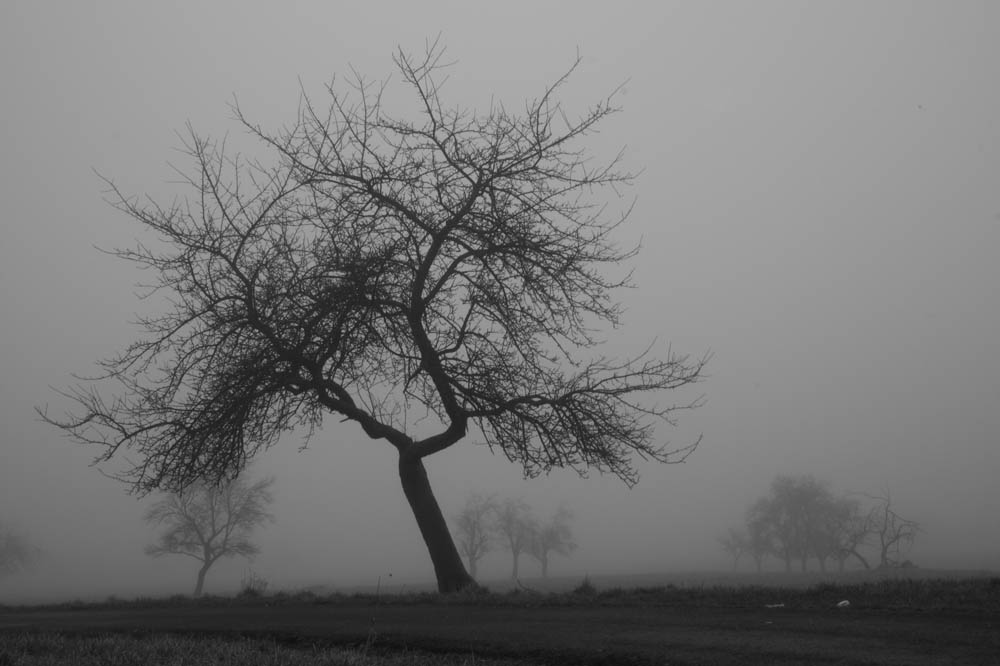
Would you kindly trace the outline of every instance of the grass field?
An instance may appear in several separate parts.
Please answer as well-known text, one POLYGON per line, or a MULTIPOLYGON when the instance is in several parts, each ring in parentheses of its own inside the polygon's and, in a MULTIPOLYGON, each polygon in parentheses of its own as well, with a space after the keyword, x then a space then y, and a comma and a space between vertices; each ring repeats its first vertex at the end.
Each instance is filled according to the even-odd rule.
POLYGON ((569 592, 474 593, 447 597, 424 593, 386 595, 297 593, 262 596, 150 599, 0 608, 0 665, 111 664, 291 664, 389 664, 755 664, 837 663, 842 664, 1000 664, 1000 577, 955 578, 916 578, 873 580, 853 584, 825 583, 810 586, 734 585, 663 586, 622 589, 579 584, 569 592))

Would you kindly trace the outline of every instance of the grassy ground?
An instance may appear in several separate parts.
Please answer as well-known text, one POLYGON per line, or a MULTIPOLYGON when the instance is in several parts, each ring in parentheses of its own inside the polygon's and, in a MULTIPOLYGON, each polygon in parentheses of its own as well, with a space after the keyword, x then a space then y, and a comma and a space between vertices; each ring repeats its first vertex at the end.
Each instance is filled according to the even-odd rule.
POLYGON ((127 600, 111 597, 103 601, 73 601, 55 604, 6 606, 0 603, 0 611, 28 611, 126 609, 134 608, 268 606, 312 604, 331 604, 348 606, 463 605, 495 607, 584 606, 677 606, 732 608, 754 608, 780 603, 802 609, 827 609, 846 599, 857 609, 904 609, 931 611, 1000 611, 1000 577, 979 576, 963 578, 875 578, 858 582, 822 582, 810 585, 730 584, 599 588, 587 577, 566 591, 552 593, 525 586, 498 593, 483 589, 447 596, 426 592, 401 594, 339 593, 318 594, 308 591, 291 593, 281 592, 268 595, 244 592, 233 597, 207 596, 196 599, 182 595, 162 598, 143 597, 127 600))
POLYGON ((426 593, 387 595, 246 594, 239 597, 144 599, 0 609, 0 666, 66 664, 251 664, 413 664, 717 664, 997 664, 1000 642, 1000 577, 960 579, 887 579, 848 584, 823 583, 806 588, 757 585, 597 589, 587 581, 568 592, 473 593, 443 597, 426 593))

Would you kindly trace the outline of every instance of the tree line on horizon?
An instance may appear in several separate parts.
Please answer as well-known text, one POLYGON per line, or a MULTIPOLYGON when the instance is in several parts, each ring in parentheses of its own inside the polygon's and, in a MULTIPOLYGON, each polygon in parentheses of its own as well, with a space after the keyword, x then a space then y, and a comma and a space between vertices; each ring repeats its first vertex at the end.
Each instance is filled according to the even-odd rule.
POLYGON ((772 482, 768 493, 752 502, 746 509, 742 526, 729 529, 719 540, 723 548, 733 559, 734 568, 738 568, 740 560, 746 555, 751 557, 758 572, 762 571, 764 561, 771 557, 783 563, 785 572, 791 572, 795 561, 802 572, 807 571, 809 560, 815 560, 822 572, 827 571, 827 562, 835 562, 839 571, 844 571, 849 560, 854 560, 865 569, 914 566, 904 555, 922 530, 918 522, 905 518, 899 514, 888 491, 880 495, 834 495, 826 483, 810 475, 796 476, 777 475, 772 482))

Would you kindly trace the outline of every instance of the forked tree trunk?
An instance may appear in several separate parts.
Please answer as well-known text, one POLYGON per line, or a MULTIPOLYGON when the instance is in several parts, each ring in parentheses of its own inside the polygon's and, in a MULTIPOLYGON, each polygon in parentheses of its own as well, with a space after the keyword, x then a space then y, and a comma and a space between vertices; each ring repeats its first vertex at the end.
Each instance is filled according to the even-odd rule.
POLYGON ((409 503, 424 541, 429 551, 438 584, 439 593, 451 593, 475 585, 474 580, 467 572, 439 506, 434 496, 421 459, 409 459, 401 455, 399 462, 399 473, 404 493, 409 503))

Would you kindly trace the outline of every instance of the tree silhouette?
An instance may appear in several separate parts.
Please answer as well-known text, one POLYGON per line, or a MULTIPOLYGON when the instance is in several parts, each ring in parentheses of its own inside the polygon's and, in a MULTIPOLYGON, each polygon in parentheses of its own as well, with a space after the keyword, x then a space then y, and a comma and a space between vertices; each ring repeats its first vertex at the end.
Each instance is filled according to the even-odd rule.
POLYGON ((750 550, 749 544, 750 539, 744 531, 739 529, 729 528, 726 533, 719 538, 719 542, 725 552, 733 557, 733 567, 734 571, 738 569, 740 560, 744 554, 750 550))
POLYGON ((512 559, 511 579, 515 581, 519 579, 519 565, 520 555, 530 549, 537 529, 537 525, 532 515, 531 509, 523 500, 507 498, 496 509, 495 530, 511 553, 512 559))
POLYGON ((578 547, 573 538, 571 524, 573 516, 572 512, 561 506, 547 522, 536 525, 529 546, 529 552, 540 564, 543 579, 548 576, 549 559, 552 554, 556 554, 567 557, 578 547))
POLYGON ((238 121, 276 157, 273 164, 247 160, 190 130, 185 146, 194 166, 184 177, 190 195, 166 207, 128 196, 108 181, 114 205, 161 239, 159 244, 115 251, 157 277, 153 287, 170 295, 170 311, 140 320, 146 336, 103 364, 103 378, 66 391, 79 409, 61 420, 42 415, 80 440, 105 446, 102 461, 124 448, 139 454, 126 479, 139 491, 180 489, 197 478, 232 478, 258 453, 298 426, 313 432, 327 413, 355 423, 368 438, 387 442, 397 451, 400 480, 433 564, 441 592, 472 585, 427 478, 423 460, 456 444, 474 428, 478 438, 534 476, 556 467, 612 472, 628 483, 636 482, 635 456, 663 462, 677 462, 697 444, 671 451, 654 427, 701 402, 663 403, 661 393, 697 382, 706 361, 670 354, 611 358, 596 352, 602 330, 620 324, 621 307, 612 295, 630 282, 621 265, 636 254, 615 244, 612 237, 629 213, 612 214, 592 193, 618 192, 634 180, 614 158, 600 164, 579 144, 616 110, 614 94, 574 117, 556 99, 569 71, 516 113, 498 104, 478 114, 443 103, 443 49, 434 43, 418 58, 399 51, 394 60, 421 113, 416 121, 394 118, 383 105, 383 85, 356 76, 346 87, 332 82, 325 110, 303 93, 298 120, 279 132, 267 132, 234 107, 238 121), (417 437, 408 416, 414 403, 428 414, 417 437))
POLYGON ((0 524, 0 578, 2 578, 16 574, 28 568, 37 561, 41 554, 40 550, 31 544, 26 536, 8 525, 0 524))
POLYGON ((146 512, 144 519, 151 524, 167 526, 158 542, 146 548, 146 553, 153 557, 176 554, 191 557, 201 563, 197 576, 193 596, 200 596, 203 590, 206 574, 215 562, 224 557, 251 557, 260 551, 250 540, 253 529, 274 518, 266 509, 273 500, 270 490, 274 478, 267 478, 249 486, 239 479, 220 485, 201 482, 193 484, 183 491, 169 494, 157 502, 146 512))
POLYGON ((491 522, 497 507, 495 500, 491 497, 487 497, 474 493, 468 497, 462 512, 455 518, 457 533, 458 547, 462 555, 466 557, 469 563, 469 573, 472 578, 476 579, 478 562, 488 553, 494 541, 491 522))
POLYGON ((868 525, 877 542, 879 553, 879 568, 886 568, 903 564, 902 555, 903 548, 910 546, 915 542, 918 533, 922 531, 918 522, 901 517, 893 506, 893 501, 890 493, 887 489, 883 494, 870 497, 877 503, 869 509, 868 520, 868 525))

